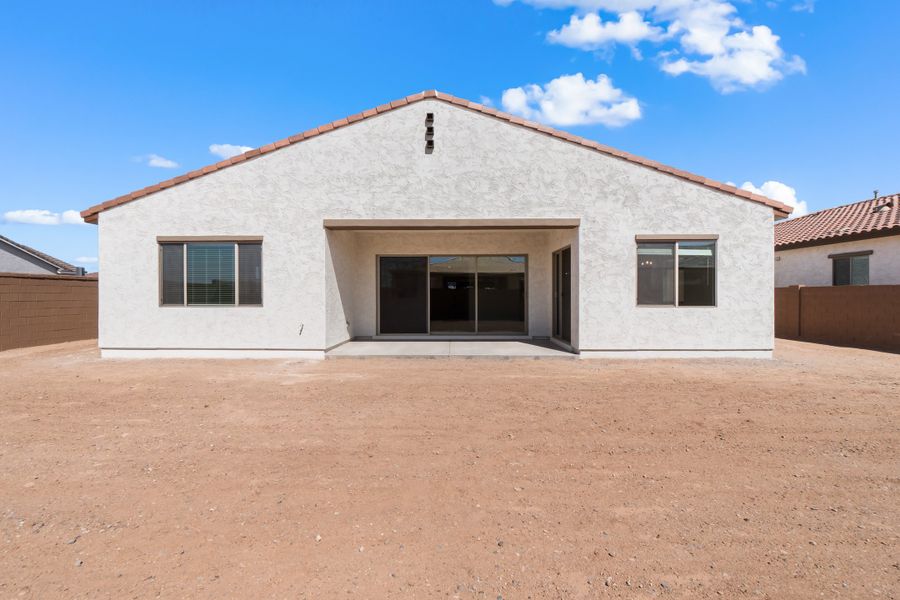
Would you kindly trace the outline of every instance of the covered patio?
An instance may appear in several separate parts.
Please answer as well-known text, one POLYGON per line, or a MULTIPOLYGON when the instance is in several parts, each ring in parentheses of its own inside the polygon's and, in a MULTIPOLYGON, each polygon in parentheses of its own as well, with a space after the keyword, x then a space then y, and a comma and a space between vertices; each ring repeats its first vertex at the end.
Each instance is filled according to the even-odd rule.
POLYGON ((324 219, 328 248, 327 355, 332 356, 552 356, 577 350, 577 257, 579 218, 487 219, 434 219, 324 219), (566 263, 556 258, 564 250, 566 263))

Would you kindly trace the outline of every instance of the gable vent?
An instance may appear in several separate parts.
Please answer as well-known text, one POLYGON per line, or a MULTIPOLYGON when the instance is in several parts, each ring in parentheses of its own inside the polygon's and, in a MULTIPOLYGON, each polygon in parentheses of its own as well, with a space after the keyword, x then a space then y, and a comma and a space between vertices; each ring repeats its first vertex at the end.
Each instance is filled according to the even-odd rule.
POLYGON ((425 154, 431 154, 434 150, 434 113, 426 113, 425 124, 425 154))

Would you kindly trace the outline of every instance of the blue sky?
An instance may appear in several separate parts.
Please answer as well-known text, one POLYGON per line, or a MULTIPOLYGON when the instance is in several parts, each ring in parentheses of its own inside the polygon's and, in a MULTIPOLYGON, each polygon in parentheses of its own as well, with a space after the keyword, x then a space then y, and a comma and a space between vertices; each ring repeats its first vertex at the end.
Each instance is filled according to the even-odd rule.
POLYGON ((500 0, 327 2, 163 2, 5 3, 0 13, 0 233, 91 270, 97 253, 95 226, 77 224, 72 212, 219 160, 210 145, 258 146, 411 93, 434 88, 473 100, 484 98, 498 106, 628 151, 719 180, 751 185, 814 210, 867 198, 876 187, 883 193, 900 192, 900 73, 895 26, 900 20, 900 3, 891 0, 856 2, 832 0, 500 0))

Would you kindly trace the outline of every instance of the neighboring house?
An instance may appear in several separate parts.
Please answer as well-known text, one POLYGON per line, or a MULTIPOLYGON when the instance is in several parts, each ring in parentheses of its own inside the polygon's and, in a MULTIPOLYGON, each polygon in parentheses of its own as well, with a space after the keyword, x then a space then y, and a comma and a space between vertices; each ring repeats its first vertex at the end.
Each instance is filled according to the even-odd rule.
POLYGON ((458 98, 430 90, 368 110, 82 211, 85 221, 100 225, 100 348, 106 357, 177 356, 323 357, 327 350, 353 338, 402 339, 550 338, 584 356, 771 356, 773 345, 773 221, 791 212, 784 204, 458 98))
POLYGON ((811 286, 900 284, 900 193, 828 209, 790 220, 780 222, 775 225, 775 287, 799 285, 811 286))
POLYGON ((76 267, 61 260, 41 252, 23 244, 18 243, 4 236, 0 236, 0 273, 51 274, 74 275, 84 275, 85 269, 76 267))

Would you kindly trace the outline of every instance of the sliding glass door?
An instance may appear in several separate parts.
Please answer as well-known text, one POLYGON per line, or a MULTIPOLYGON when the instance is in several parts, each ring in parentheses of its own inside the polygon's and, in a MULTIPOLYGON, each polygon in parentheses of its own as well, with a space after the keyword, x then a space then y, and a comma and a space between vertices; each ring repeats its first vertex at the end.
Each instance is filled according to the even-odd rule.
POLYGON ((427 334, 427 257, 379 257, 379 320, 380 334, 427 334))
POLYGON ((476 333, 476 256, 431 256, 429 260, 430 302, 430 333, 476 333))
POLYGON ((487 333, 492 334, 527 334, 527 297, 526 293, 527 257, 520 255, 443 255, 439 256, 398 257, 379 256, 379 322, 378 333, 383 334, 411 334, 426 333, 447 335, 487 333))
POLYGON ((525 272, 526 262, 524 256, 478 256, 477 261, 478 293, 478 331, 485 333, 525 334, 526 330, 526 287, 525 272))

